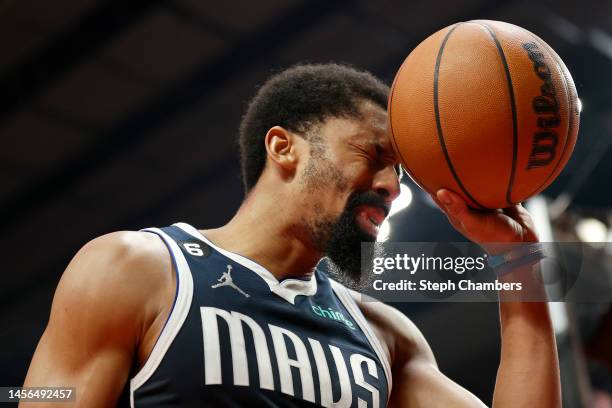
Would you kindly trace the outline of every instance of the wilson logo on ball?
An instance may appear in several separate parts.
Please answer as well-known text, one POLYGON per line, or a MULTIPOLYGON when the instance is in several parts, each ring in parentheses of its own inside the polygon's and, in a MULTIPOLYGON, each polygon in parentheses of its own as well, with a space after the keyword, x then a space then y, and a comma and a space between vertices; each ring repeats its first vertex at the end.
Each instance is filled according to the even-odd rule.
POLYGON ((522 47, 527 51, 529 59, 533 62, 535 72, 544 82, 540 88, 541 94, 533 99, 533 107, 534 111, 538 116, 537 123, 538 127, 543 130, 535 133, 527 169, 535 168, 545 166, 551 163, 556 155, 556 150, 558 143, 558 136, 556 130, 560 125, 559 106, 556 96, 555 88, 551 79, 551 71, 549 67, 545 62, 543 53, 539 49, 535 42, 523 43, 522 47))

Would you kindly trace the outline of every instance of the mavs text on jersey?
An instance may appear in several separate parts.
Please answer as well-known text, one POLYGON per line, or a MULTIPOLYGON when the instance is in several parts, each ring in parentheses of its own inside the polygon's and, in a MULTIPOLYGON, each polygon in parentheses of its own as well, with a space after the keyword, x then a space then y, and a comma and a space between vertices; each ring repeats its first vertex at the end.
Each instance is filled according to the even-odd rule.
POLYGON ((131 407, 317 407, 386 407, 391 387, 390 367, 382 348, 348 290, 317 269, 309 280, 293 279, 277 280, 267 269, 249 259, 216 246, 193 227, 183 222, 168 227, 143 230, 159 235, 170 251, 176 273, 177 288, 172 311, 148 359, 142 368, 131 380, 124 394, 131 407))

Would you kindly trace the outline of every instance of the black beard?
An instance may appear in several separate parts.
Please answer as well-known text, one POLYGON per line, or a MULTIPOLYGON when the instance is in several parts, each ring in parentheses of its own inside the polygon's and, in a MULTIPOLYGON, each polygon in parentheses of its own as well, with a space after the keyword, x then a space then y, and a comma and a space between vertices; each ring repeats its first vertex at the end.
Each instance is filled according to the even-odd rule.
POLYGON ((362 204, 383 209, 386 216, 390 209, 381 196, 374 192, 370 191, 355 194, 350 197, 345 209, 331 226, 325 248, 325 253, 330 262, 330 270, 335 279, 354 289, 359 289, 367 285, 370 275, 362 275, 362 270, 370 270, 373 257, 374 245, 363 246, 371 253, 362 254, 361 242, 372 243, 377 239, 365 231, 358 224, 355 209, 362 204))

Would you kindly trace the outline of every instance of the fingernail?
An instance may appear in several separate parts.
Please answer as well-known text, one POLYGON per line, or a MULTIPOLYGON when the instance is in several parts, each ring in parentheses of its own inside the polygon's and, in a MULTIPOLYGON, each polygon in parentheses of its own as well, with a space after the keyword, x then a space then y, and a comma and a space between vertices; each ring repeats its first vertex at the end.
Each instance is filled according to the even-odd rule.
POLYGON ((447 206, 451 205, 452 203, 452 199, 449 193, 442 193, 440 198, 443 204, 447 206))

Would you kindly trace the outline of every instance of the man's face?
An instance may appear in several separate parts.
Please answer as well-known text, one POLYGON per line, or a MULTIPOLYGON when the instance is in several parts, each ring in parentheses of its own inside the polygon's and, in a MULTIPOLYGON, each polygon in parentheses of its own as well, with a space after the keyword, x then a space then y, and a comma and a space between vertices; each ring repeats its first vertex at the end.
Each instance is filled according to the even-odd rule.
POLYGON ((331 118, 314 131, 310 141, 310 155, 299 177, 308 208, 308 216, 304 219, 314 245, 328 256, 341 276, 358 283, 361 276, 361 242, 375 242, 380 225, 389 212, 391 203, 399 194, 399 184, 398 163, 392 148, 387 130, 387 116, 385 110, 369 101, 361 104, 361 116, 356 118, 331 118))

